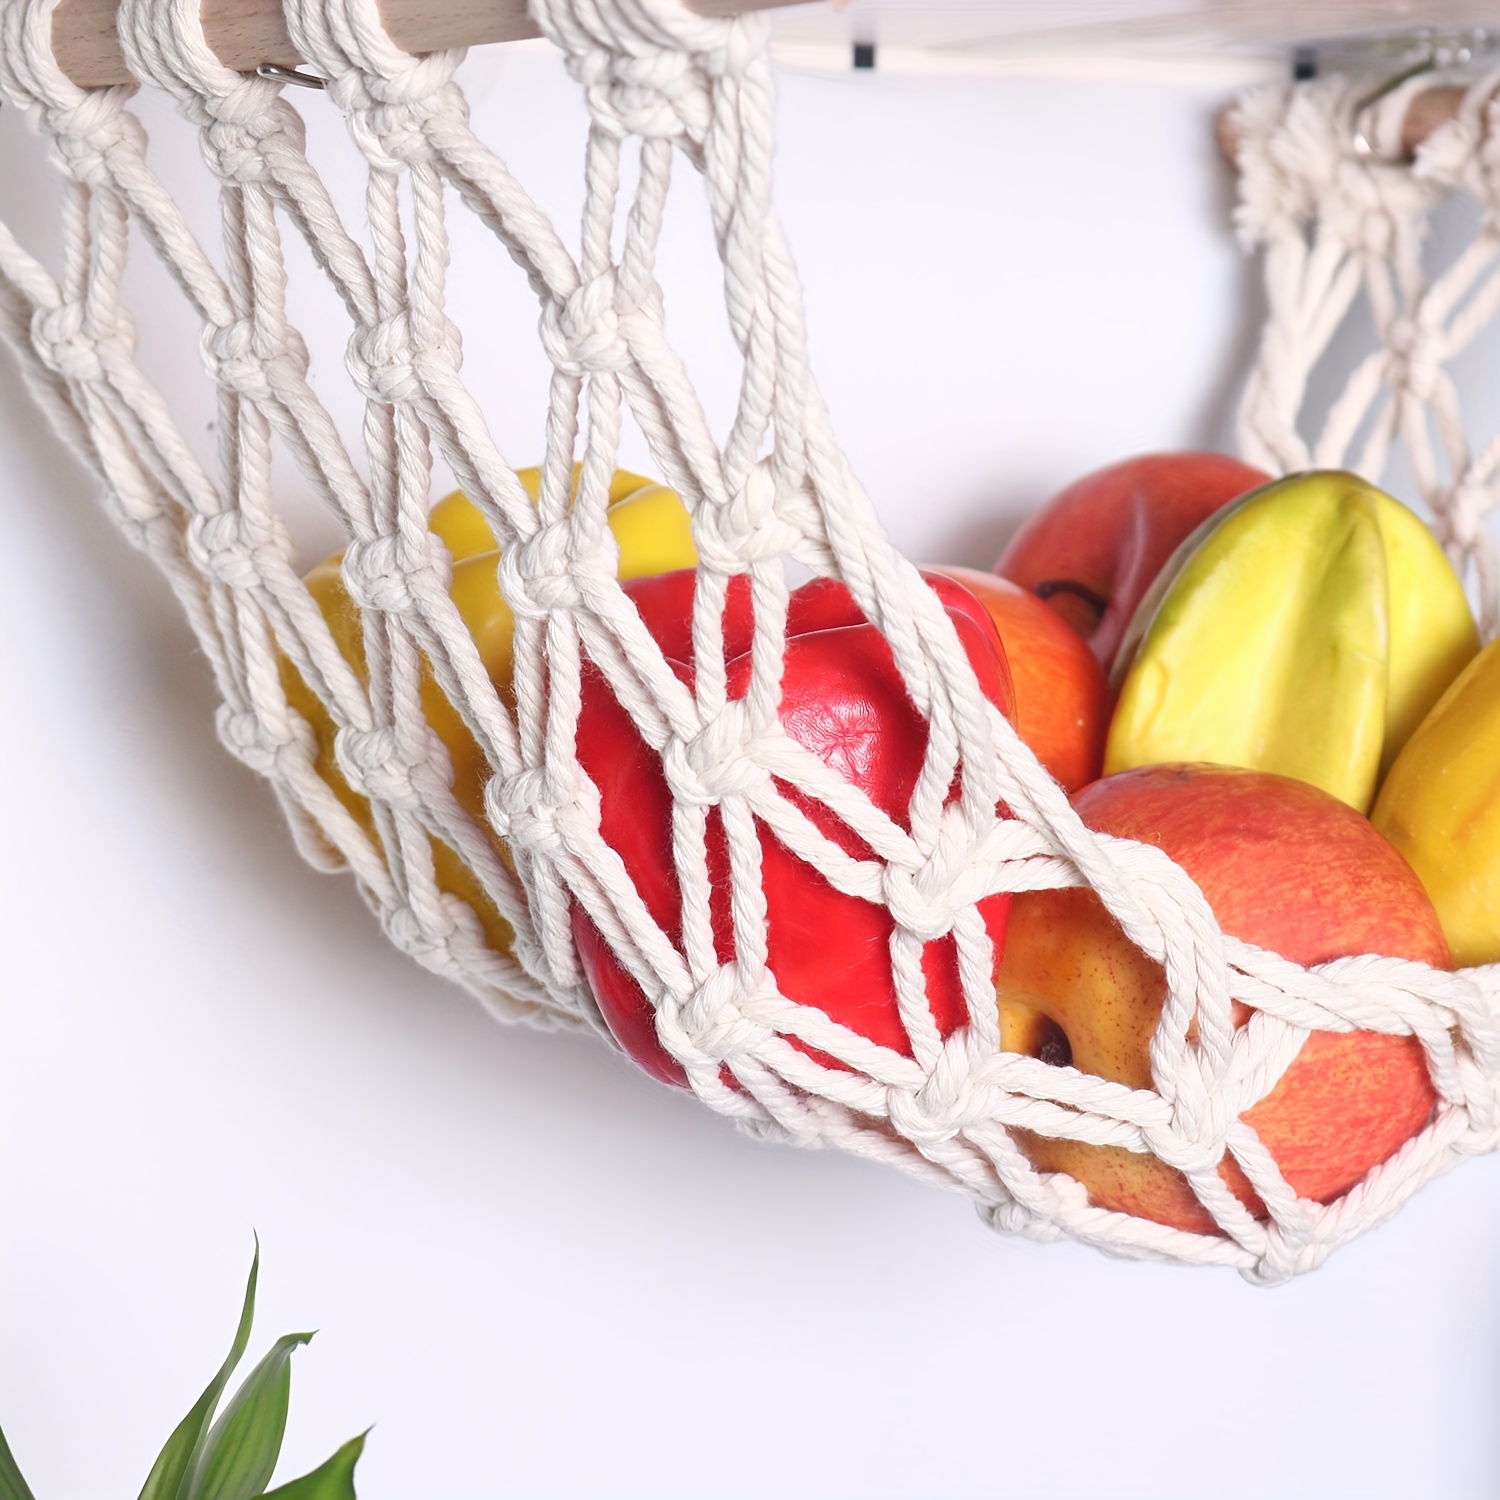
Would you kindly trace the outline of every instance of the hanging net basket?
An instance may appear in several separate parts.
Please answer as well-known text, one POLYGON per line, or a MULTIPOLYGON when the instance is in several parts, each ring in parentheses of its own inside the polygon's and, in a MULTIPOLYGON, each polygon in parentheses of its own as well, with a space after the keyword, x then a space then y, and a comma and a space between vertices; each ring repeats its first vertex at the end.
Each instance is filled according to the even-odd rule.
MULTIPOLYGON (((7 98, 32 116, 67 181, 62 266, 49 271, 0 224, 0 314, 39 400, 102 477, 118 524, 168 575, 216 672, 224 745, 273 785, 308 860, 352 872, 394 944, 509 1019, 597 1032, 756 1133, 873 1156, 967 1194, 996 1228, 1285 1280, 1384 1217, 1436 1172, 1500 1144, 1500 971, 1362 954, 1307 966, 1221 931, 1201 888, 1154 844, 1090 830, 1005 717, 1006 689, 963 607, 895 551, 841 450, 809 366, 799 283, 771 205, 772 77, 760 18, 701 19, 672 0, 531 0, 532 16, 565 57, 590 110, 581 252, 575 255, 468 121, 453 51, 409 56, 383 31, 375 0, 285 0, 290 38, 341 114, 369 169, 362 229, 347 228, 305 150, 303 123, 279 80, 229 71, 206 45, 195 2, 123 0, 117 18, 130 74, 177 99, 219 184, 223 249, 208 254, 150 165, 128 87, 79 88, 53 53, 53 0, 6 0, 3 62, 7 98), (995 986, 1013 894, 1089 888, 1166 985, 1142 1087, 1003 1046, 995 986), (1255 1124, 1255 1108, 1311 1047, 1371 1035, 1420 1063, 1423 1117, 1404 1145, 1326 1203, 1299 1194, 1255 1124), (460 204, 490 230, 535 292, 551 375, 541 469, 521 475, 492 439, 445 308, 449 216, 460 204), (732 423, 715 431, 666 336, 656 252, 674 172, 707 197, 743 379, 732 423), (202 324, 201 357, 220 394, 218 471, 201 466, 137 363, 120 285, 133 232, 163 259, 202 324), (287 239, 302 238, 348 316, 347 372, 364 398, 363 453, 352 453, 309 381, 307 348, 287 312, 287 239), (658 490, 651 537, 697 573, 623 583, 633 545, 611 518, 646 486, 615 473, 625 420, 636 423, 686 513, 677 532, 658 490), (345 527, 342 557, 304 582, 276 504, 274 449, 288 450, 345 527), (1187 1210, 1169 1222, 1123 1210, 1055 1162, 1078 1148, 1167 1184, 1187 1210), (504 639, 477 639, 466 588, 504 597, 504 639), (470 508, 430 516, 435 454, 458 476, 470 508)), ((1264 252, 1269 320, 1241 414, 1244 457, 1277 472, 1344 465, 1377 480, 1399 439, 1444 548, 1470 579, 1485 640, 1500 630, 1499 437, 1474 452, 1448 367, 1500 308, 1500 82, 1468 78, 1452 118, 1407 162, 1398 134, 1414 82, 1370 99, 1368 82, 1333 78, 1255 92, 1237 110, 1241 237, 1264 252), (1482 205, 1470 247, 1434 281, 1421 257, 1427 215, 1457 192, 1482 205), (1378 347, 1354 362, 1314 441, 1306 437, 1310 392, 1326 391, 1334 335, 1355 313, 1372 318, 1378 347)))

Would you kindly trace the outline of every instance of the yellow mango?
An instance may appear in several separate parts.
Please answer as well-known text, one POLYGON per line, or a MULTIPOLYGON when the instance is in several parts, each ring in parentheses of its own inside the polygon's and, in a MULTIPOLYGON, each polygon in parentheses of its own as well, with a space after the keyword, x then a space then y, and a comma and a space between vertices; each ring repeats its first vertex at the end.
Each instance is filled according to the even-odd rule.
POLYGON ((1275 772, 1315 784, 1361 811, 1368 810, 1380 777, 1427 709, 1478 648, 1477 632, 1460 581, 1426 526, 1403 505, 1350 473, 1322 472, 1290 477, 1254 492, 1204 523, 1172 557, 1138 611, 1121 652, 1120 696, 1106 751, 1105 773, 1167 761, 1207 761, 1275 772))
POLYGON ((1370 817, 1376 828, 1392 842, 1412 866, 1433 901, 1457 966, 1500 961, 1500 643, 1497 639, 1484 648, 1450 686, 1408 740, 1384 780, 1370 817))
POLYGON ((1145 764, 1202 760, 1270 771, 1311 782, 1363 810, 1375 790, 1385 716, 1389 626, 1383 549, 1372 503, 1359 488, 1292 481, 1267 487, 1205 531, 1162 596, 1124 680, 1105 752, 1105 775, 1145 764))
MULTIPOLYGON (((429 528, 444 541, 454 559, 449 594, 475 643, 485 669, 503 698, 510 698, 513 658, 514 617, 499 591, 497 568, 501 552, 479 509, 457 490, 436 504, 428 517, 429 528)), ((675 492, 638 475, 617 471, 611 485, 607 519, 619 549, 620 581, 697 564, 688 513, 675 492)), ((455 800, 483 827, 485 818, 483 794, 491 768, 456 707, 424 666, 420 690, 425 719, 450 752, 455 800)), ((281 681, 289 703, 312 725, 317 742, 314 767, 367 835, 379 841, 369 802, 346 782, 334 754, 336 727, 327 710, 290 661, 281 658, 281 681)), ((361 617, 343 584, 341 551, 320 562, 303 580, 325 618, 337 648, 363 680, 367 673, 361 617)), ((502 954, 510 953, 514 934, 467 865, 442 840, 432 840, 435 878, 440 889, 459 896, 477 913, 490 948, 502 954)), ((539 486, 539 469, 518 470, 518 478, 535 500, 539 486)), ((496 839, 497 852, 509 863, 508 850, 496 839)))
POLYGON ((1385 551, 1390 608, 1390 654, 1385 735, 1381 767, 1382 777, 1432 707, 1479 650, 1478 630, 1460 581, 1428 526, 1404 505, 1376 489, 1376 511, 1385 551))

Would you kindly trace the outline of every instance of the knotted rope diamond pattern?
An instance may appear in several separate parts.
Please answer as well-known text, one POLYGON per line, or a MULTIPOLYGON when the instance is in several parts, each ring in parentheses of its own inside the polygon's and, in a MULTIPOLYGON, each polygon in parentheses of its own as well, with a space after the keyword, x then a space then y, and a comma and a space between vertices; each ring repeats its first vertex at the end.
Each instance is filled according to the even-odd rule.
MULTIPOLYGON (((1489 969, 1450 975, 1393 959, 1348 959, 1310 971, 1221 934, 1196 887, 1157 850, 1092 834, 979 689, 951 622, 915 569, 892 548, 840 450, 808 363, 798 281, 771 205, 772 81, 761 20, 704 20, 669 0, 533 0, 533 14, 565 56, 590 108, 581 248, 576 257, 468 121, 453 52, 413 59, 390 43, 373 0, 287 0, 287 26, 368 164, 363 240, 345 227, 306 152, 302 122, 272 81, 229 73, 206 47, 194 0, 123 0, 119 24, 132 73, 175 97, 199 135, 222 204, 222 274, 151 167, 126 89, 79 90, 59 70, 49 42, 56 0, 5 0, 4 87, 33 116, 67 180, 64 265, 55 278, 0 225, 0 319, 44 404, 100 470, 122 525, 165 569, 216 671, 224 743, 274 785, 308 858, 351 868, 394 942, 510 1019, 603 1031, 572 942, 571 909, 578 902, 655 1005, 659 1037, 704 1100, 754 1131, 883 1159, 968 1194, 996 1227, 1048 1239, 1070 1234, 1118 1253, 1233 1265, 1264 1281, 1306 1270, 1456 1160, 1500 1145, 1500 979, 1489 969), (1171 992, 1153 1048, 1154 1089, 1136 1090, 1000 1050, 987 935, 976 904, 993 893, 1081 884, 1096 889, 1135 943, 1166 967, 1171 992), (840 580, 887 641, 929 738, 904 827, 788 737, 777 715, 791 564, 840 580), (1296 1200, 1239 1114, 1272 1087, 1310 1030, 1354 1027, 1419 1036, 1441 1104, 1427 1130, 1328 1209, 1296 1200), (766 961, 762 828, 838 889, 892 913, 891 961, 909 1056, 879 1045, 782 996, 766 961), (553 368, 539 503, 527 497, 468 388, 443 292, 452 196, 485 223, 538 296, 540 341, 553 368), (627 410, 690 511, 701 564, 693 624, 699 669, 690 688, 673 673, 620 587, 603 511, 627 410), (590 661, 663 762, 684 911, 680 944, 658 926, 600 827, 599 795, 576 756, 583 674, 590 661), (724 270, 725 306, 744 369, 730 429, 715 434, 666 335, 654 256, 677 157, 701 177, 724 270), (199 357, 219 390, 222 466, 201 467, 133 359, 133 332, 119 293, 133 223, 169 267, 204 327, 199 357), (1224 1234, 1198 1237, 1098 1209, 1070 1179, 1037 1174, 1014 1142, 1016 1128, 1153 1152, 1185 1173, 1224 1234), (434 451, 446 459, 504 546, 498 581, 516 616, 512 695, 497 692, 448 593, 450 558, 425 525, 434 451), (280 440, 346 525, 343 579, 362 616, 364 675, 353 670, 300 579, 274 504, 272 438, 280 440), (368 405, 359 462, 309 383, 307 349, 286 313, 286 231, 303 238, 349 317, 348 375, 368 405), (455 795, 453 767, 421 704, 427 673, 457 710, 489 766, 481 819, 455 795), (337 767, 370 808, 363 823, 319 771, 314 734, 285 696, 284 656, 335 721, 337 767), (922 944, 953 936, 970 1023, 943 1037, 924 989, 922 944), (718 816, 735 873, 732 961, 721 962, 712 941, 706 828, 718 816), (721 667, 728 586, 744 578, 755 620, 748 690, 731 699, 721 667), (509 955, 487 946, 476 909, 440 884, 436 845, 454 851, 515 938, 509 955), (1254 1220, 1216 1175, 1226 1150, 1240 1162, 1271 1214, 1254 1220), (830 810, 870 851, 853 857, 807 815, 809 802, 830 810), (1231 1026, 1234 998, 1261 1012, 1253 1026, 1231 1026), (628 203, 621 184, 627 148, 639 159, 628 203)), ((1376 475, 1401 435, 1449 550, 1475 568, 1488 635, 1496 632, 1500 571, 1483 519, 1494 507, 1500 444, 1469 454, 1445 364, 1496 310, 1500 127, 1491 79, 1410 168, 1350 152, 1350 93, 1328 84, 1257 94, 1243 104, 1243 236, 1266 246, 1272 317, 1242 415, 1246 456, 1277 468, 1350 461, 1376 475), (1356 370, 1316 444, 1297 429, 1310 372, 1362 287, 1373 305, 1383 347, 1356 370), (1419 225, 1437 197, 1462 186, 1488 206, 1476 247, 1446 280, 1422 280, 1419 225)))

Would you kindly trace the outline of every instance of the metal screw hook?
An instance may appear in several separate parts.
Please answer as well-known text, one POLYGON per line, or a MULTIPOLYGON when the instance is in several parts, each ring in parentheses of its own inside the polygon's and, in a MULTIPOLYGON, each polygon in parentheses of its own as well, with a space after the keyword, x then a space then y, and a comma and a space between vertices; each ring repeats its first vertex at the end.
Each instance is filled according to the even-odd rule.
POLYGON ((260 77, 287 84, 291 84, 317 90, 326 90, 328 81, 321 77, 271 63, 264 63, 257 66, 256 74, 260 77))

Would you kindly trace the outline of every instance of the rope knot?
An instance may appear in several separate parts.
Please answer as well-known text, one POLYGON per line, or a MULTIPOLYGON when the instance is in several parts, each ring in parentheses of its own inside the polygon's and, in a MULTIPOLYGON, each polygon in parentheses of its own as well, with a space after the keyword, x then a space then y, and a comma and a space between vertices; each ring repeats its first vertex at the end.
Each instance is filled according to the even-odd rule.
MULTIPOLYGON (((463 92, 453 85, 453 77, 465 54, 459 49, 438 50, 415 56, 396 48, 389 39, 367 29, 372 18, 379 27, 378 9, 366 0, 334 0, 331 5, 316 4, 322 18, 343 19, 346 35, 335 41, 336 55, 310 37, 304 53, 329 80, 328 89, 343 110, 356 113, 387 107, 427 108, 430 114, 453 106, 464 111, 463 92), (351 40, 378 48, 362 56, 347 47, 351 40), (364 10, 364 15, 339 18, 338 10, 364 10)), ((299 8, 305 8, 308 0, 300 0, 299 8)))
POLYGON ((964 1075, 944 1070, 916 1090, 897 1087, 888 1088, 885 1096, 892 1126, 905 1138, 921 1145, 937 1146, 951 1140, 970 1123, 973 1114, 972 1101, 964 1075))
POLYGON ((241 510, 231 509, 213 515, 195 514, 188 522, 186 538, 189 555, 204 574, 228 588, 236 590, 254 590, 264 582, 268 566, 286 560, 285 538, 257 523, 250 522, 241 510))
POLYGON ((1150 1149, 1163 1163, 1184 1173, 1214 1172, 1224 1154, 1226 1137, 1236 1117, 1224 1089, 1212 1087, 1193 1063, 1190 1052, 1174 1072, 1170 1122, 1164 1126, 1145 1128, 1145 1140, 1150 1149))
POLYGON ((736 18, 721 30, 715 44, 699 51, 696 55, 704 72, 711 78, 737 78, 743 76, 760 60, 765 58, 769 32, 764 18, 751 14, 736 18))
POLYGON ((346 366, 356 386, 367 400, 391 406, 415 400, 423 394, 423 384, 418 365, 418 352, 412 337, 409 318, 404 310, 355 331, 347 347, 346 366))
POLYGON ((1439 540, 1450 553, 1464 557, 1478 552, 1485 540, 1484 521, 1500 500, 1495 489, 1472 471, 1450 490, 1431 497, 1433 512, 1432 527, 1439 540))
POLYGON ((201 341, 202 360, 209 375, 218 385, 259 404, 272 400, 279 385, 299 382, 305 377, 309 359, 302 337, 291 327, 273 331, 248 318, 241 318, 225 325, 205 327, 201 341))
POLYGON ((979 898, 983 882, 974 833, 966 820, 960 803, 950 803, 942 809, 932 846, 912 865, 887 864, 882 873, 882 897, 896 923, 924 942, 947 936, 958 913, 979 898))
POLYGON ((454 955, 452 945, 460 930, 453 911, 455 898, 440 896, 435 908, 426 916, 413 905, 404 904, 384 909, 381 913, 382 927, 392 944, 428 970, 441 976, 451 977, 461 965, 454 955))
POLYGON ((662 751, 662 768, 675 799, 694 806, 714 806, 730 796, 750 794, 765 784, 768 774, 753 756, 757 738, 750 720, 748 700, 731 699, 691 737, 669 737, 662 751))
POLYGON ((418 104, 397 103, 374 105, 358 124, 363 125, 366 136, 378 143, 379 154, 395 164, 410 165, 425 159, 429 153, 426 128, 431 111, 418 104))
POLYGON ((630 354, 621 332, 622 318, 616 303, 618 289, 615 269, 611 267, 583 281, 560 302, 549 302, 543 308, 539 323, 541 340, 554 366, 564 373, 577 376, 593 371, 616 371, 629 367, 630 354))
POLYGON ((727 574, 741 571, 749 564, 786 555, 804 539, 803 527, 783 515, 770 460, 762 460, 753 465, 740 488, 723 505, 703 504, 696 509, 693 521, 694 540, 703 563, 727 574))
POLYGON ((267 144, 278 132, 276 128, 267 129, 232 118, 215 118, 205 126, 200 136, 200 149, 209 169, 220 179, 242 185, 267 183, 274 180, 275 174, 267 157, 267 144))
POLYGON ((1148 1129, 1143 1134, 1152 1154, 1164 1164, 1184 1174, 1200 1174, 1215 1171, 1224 1154, 1221 1137, 1216 1141, 1210 1138, 1184 1137, 1174 1128, 1156 1130, 1148 1129))
MULTIPOLYGON (((221 179, 239 184, 273 183, 278 175, 272 162, 275 155, 299 155, 305 146, 305 129, 301 116, 280 96, 281 84, 253 75, 243 75, 215 66, 211 76, 191 79, 191 93, 174 86, 184 111, 200 128, 200 150, 209 168, 221 179)), ((176 80, 168 79, 165 85, 172 88, 176 80)))
POLYGON ((613 555, 574 556, 572 530, 566 520, 540 527, 530 538, 502 551, 497 571, 501 595, 517 617, 544 619, 556 612, 575 612, 588 608, 589 597, 596 589, 611 587, 617 570, 613 555))
POLYGON ((484 796, 490 823, 499 837, 511 844, 534 854, 557 856, 564 852, 565 844, 559 824, 584 811, 585 785, 581 777, 575 777, 571 784, 561 785, 552 771, 543 765, 526 769, 511 777, 495 776, 486 785, 484 796))
POLYGON ((882 900, 899 926, 925 942, 943 937, 951 930, 954 913, 952 902, 944 882, 933 879, 933 862, 925 860, 910 870, 894 864, 884 866, 881 878, 882 900))
POLYGON ((687 995, 680 999, 668 991, 658 1008, 658 1030, 664 1045, 680 1061, 696 1058, 717 1064, 752 1056, 773 1030, 750 1015, 757 1000, 776 998, 774 979, 764 974, 747 982, 747 976, 735 963, 719 965, 687 995))
POLYGON ((375 167, 393 172, 432 160, 431 132, 436 124, 465 125, 468 107, 460 90, 450 82, 456 53, 440 51, 415 60, 419 64, 439 63, 437 70, 417 66, 394 77, 343 72, 330 83, 328 90, 345 109, 351 134, 375 167))
POLYGON ((452 783, 451 764, 446 748, 436 734, 422 725, 402 732, 387 724, 368 731, 348 726, 340 727, 335 738, 335 760, 352 788, 369 798, 398 809, 415 810, 423 804, 424 794, 452 783))
POLYGON ((300 715, 288 714, 280 731, 270 725, 258 714, 249 710, 236 710, 228 704, 221 704, 215 714, 215 725, 219 740, 233 756, 257 774, 273 779, 288 755, 310 766, 316 749, 315 738, 310 725, 300 715))
POLYGON ((108 340, 107 336, 89 331, 90 318, 85 303, 67 300, 54 308, 36 310, 31 320, 31 339, 38 355, 47 367, 66 379, 78 382, 98 382, 105 379, 105 368, 100 349, 108 340))
POLYGON ((77 104, 46 109, 46 125, 52 137, 51 146, 54 159, 73 180, 97 189, 109 188, 115 179, 111 158, 120 153, 128 158, 145 151, 145 131, 134 116, 124 110, 116 91, 89 90, 77 104))
POLYGON ((372 609, 391 614, 402 614, 415 610, 421 597, 445 591, 451 579, 451 558, 444 544, 433 534, 426 531, 415 545, 400 533, 380 535, 368 540, 351 542, 345 550, 341 566, 343 579, 351 599, 362 610, 372 609))
POLYGON ((1396 319, 1387 331, 1386 340, 1393 355, 1392 382, 1407 390, 1418 400, 1424 403, 1431 402, 1439 381, 1442 363, 1432 332, 1412 317, 1404 316, 1396 319))
POLYGON ((584 90, 593 118, 606 130, 620 139, 630 135, 669 140, 684 136, 701 140, 712 114, 706 79, 692 57, 675 50, 649 48, 631 56, 592 49, 569 59, 569 70, 584 90))

